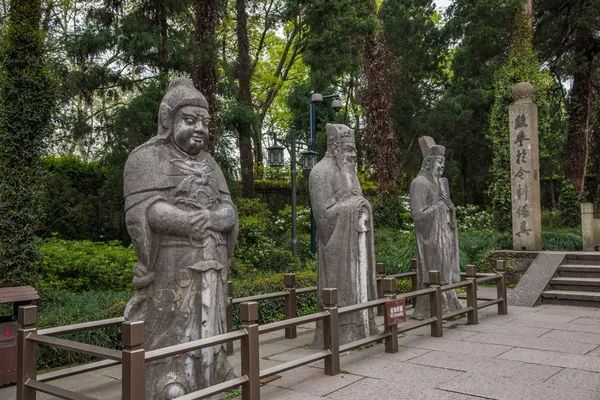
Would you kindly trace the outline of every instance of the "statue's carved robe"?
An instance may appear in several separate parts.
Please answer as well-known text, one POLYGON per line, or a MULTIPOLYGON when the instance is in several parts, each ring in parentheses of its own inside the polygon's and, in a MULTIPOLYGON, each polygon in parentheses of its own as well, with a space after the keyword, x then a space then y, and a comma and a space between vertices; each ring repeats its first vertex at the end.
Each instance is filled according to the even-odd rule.
MULTIPOLYGON (((309 182, 311 204, 317 225, 318 263, 318 302, 319 308, 323 307, 320 295, 322 288, 338 288, 338 307, 361 303, 376 299, 374 243, 371 206, 363 196, 360 184, 355 174, 343 174, 337 166, 333 158, 327 156, 311 170, 309 182)), ((373 316, 372 309, 340 316, 340 345, 378 333, 373 316)), ((313 345, 314 348, 323 348, 323 336, 322 324, 317 324, 313 345)))
MULTIPOLYGON (((441 284, 444 285, 460 281, 460 272, 458 239, 454 207, 450 209, 447 204, 440 200, 440 188, 428 171, 422 170, 412 182, 410 188, 410 198, 411 210, 414 222, 418 264, 417 275, 418 289, 429 287, 429 270, 439 270, 441 274, 441 284)), ((442 307, 444 313, 462 308, 454 290, 442 293, 442 307)), ((412 316, 420 319, 429 318, 430 314, 428 296, 419 296, 412 316)))
MULTIPOLYGON (((228 259, 233 250, 238 230, 236 213, 222 172, 210 155, 204 152, 191 157, 173 145, 170 139, 155 137, 131 152, 125 166, 124 186, 126 222, 138 259, 134 269, 134 285, 137 291, 126 307, 125 316, 126 320, 143 320, 145 324, 145 351, 226 333, 226 309, 228 300, 227 283, 229 266, 228 259), (226 210, 220 214, 225 216, 219 222, 221 230, 211 229, 211 223, 196 233, 190 224, 180 222, 176 229, 180 234, 162 232, 152 228, 148 215, 150 207, 159 202, 164 202, 183 211, 208 210, 213 211, 226 210)), ((147 368, 146 399, 169 399, 168 391, 175 385, 187 393, 224 381, 234 373, 227 362, 225 347, 221 345, 153 362, 147 368)))

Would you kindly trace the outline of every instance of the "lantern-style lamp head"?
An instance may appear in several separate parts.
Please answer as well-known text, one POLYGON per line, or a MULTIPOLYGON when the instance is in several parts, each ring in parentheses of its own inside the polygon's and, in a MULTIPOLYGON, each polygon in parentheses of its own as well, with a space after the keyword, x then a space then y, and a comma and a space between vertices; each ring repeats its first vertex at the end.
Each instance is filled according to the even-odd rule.
POLYGON ((302 152, 302 166, 303 170, 311 170, 317 163, 318 153, 314 151, 310 150, 302 152))
POLYGON ((322 94, 318 93, 319 92, 315 92, 311 94, 311 103, 317 103, 315 104, 321 103, 323 102, 323 98, 322 94))
POLYGON ((337 98, 333 100, 331 106, 332 109, 337 112, 337 111, 341 110, 343 106, 342 103, 339 99, 340 98, 337 98))
POLYGON ((275 144, 267 148, 268 154, 268 162, 269 166, 274 167, 279 167, 284 165, 284 147, 277 144, 275 144))

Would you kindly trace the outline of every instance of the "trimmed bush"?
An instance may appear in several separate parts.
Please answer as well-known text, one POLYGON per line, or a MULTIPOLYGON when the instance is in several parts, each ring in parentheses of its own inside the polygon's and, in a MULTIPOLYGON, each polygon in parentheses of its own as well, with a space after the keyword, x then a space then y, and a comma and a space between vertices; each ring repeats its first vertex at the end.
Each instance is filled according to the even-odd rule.
MULTIPOLYGON (((41 289, 40 293, 38 329, 54 327, 118 317, 123 316, 126 303, 133 296, 133 291, 107 292, 88 292, 74 293, 49 289, 41 289)), ((119 325, 108 328, 81 332, 58 336, 64 339, 120 350, 121 346, 121 334, 119 325)), ((93 361, 94 357, 46 346, 38 346, 38 368, 46 369, 93 361)))
POLYGON ((124 247, 117 241, 105 243, 86 241, 71 241, 52 238, 44 240, 41 250, 42 260, 35 279, 37 289, 51 288, 74 292, 87 291, 110 291, 133 290, 132 284, 133 276, 133 266, 137 259, 133 249, 124 247))

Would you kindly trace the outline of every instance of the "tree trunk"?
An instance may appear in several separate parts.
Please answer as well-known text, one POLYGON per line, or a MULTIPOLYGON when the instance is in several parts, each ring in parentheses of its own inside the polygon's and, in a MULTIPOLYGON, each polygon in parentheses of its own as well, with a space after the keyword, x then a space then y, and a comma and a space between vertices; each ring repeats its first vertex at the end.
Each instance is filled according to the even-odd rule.
MULTIPOLYGON (((237 22, 236 30, 238 45, 238 60, 237 77, 239 86, 238 91, 238 101, 239 105, 248 107, 248 110, 252 110, 252 105, 250 87, 251 68, 250 64, 249 45, 247 26, 246 0, 236 0, 237 22)), ((238 125, 240 160, 242 184, 242 193, 243 197, 255 197, 254 178, 254 167, 252 149, 252 132, 251 121, 239 120, 238 125)))
POLYGON ((366 84, 364 99, 364 105, 366 120, 366 126, 365 141, 375 161, 375 168, 379 183, 379 189, 381 193, 389 191, 396 186, 396 181, 399 171, 397 160, 397 142, 393 129, 391 119, 391 111, 393 92, 393 73, 392 69, 393 59, 386 44, 382 28, 374 39, 367 40, 364 52, 364 62, 363 67, 366 84))
MULTIPOLYGON (((575 186, 578 192, 578 200, 582 199, 585 189, 585 179, 588 169, 589 151, 590 142, 592 109, 591 105, 592 101, 592 71, 591 69, 593 54, 589 51, 585 53, 586 62, 580 64, 580 69, 575 72, 573 76, 573 83, 569 108, 569 127, 567 139, 565 159, 565 177, 571 181, 575 186)), ((579 48, 590 48, 587 44, 590 38, 585 35, 580 34, 576 41, 579 48)))
POLYGON ((217 65, 218 55, 218 45, 216 32, 217 30, 219 19, 218 9, 219 5, 219 0, 195 0, 194 4, 195 16, 195 38, 197 47, 193 65, 192 76, 193 81, 196 88, 203 93, 208 103, 211 118, 209 126, 210 137, 208 141, 206 150, 211 154, 214 155, 216 141, 220 132, 219 117, 219 111, 217 97, 218 73, 217 65))

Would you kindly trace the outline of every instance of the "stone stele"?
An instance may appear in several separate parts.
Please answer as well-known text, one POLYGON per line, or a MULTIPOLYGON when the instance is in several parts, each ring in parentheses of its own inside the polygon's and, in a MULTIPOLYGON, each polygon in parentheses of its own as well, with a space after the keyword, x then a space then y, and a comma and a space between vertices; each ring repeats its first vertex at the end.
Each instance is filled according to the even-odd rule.
MULTIPOLYGON (((362 303, 376 299, 374 241, 371 206, 363 195, 355 170, 356 154, 354 131, 345 125, 337 124, 327 124, 327 151, 325 157, 312 169, 309 179, 309 190, 311 203, 317 226, 318 259, 317 263, 318 275, 317 281, 318 293, 324 288, 338 288, 338 307, 362 303)), ((378 333, 371 309, 340 316, 340 344, 348 343, 378 333)), ((323 331, 321 323, 317 325, 313 343, 313 348, 323 348, 323 331)), ((323 306, 319 297, 319 308, 323 306)))
MULTIPOLYGON (((437 145, 431 137, 423 136, 419 140, 424 159, 418 176, 411 182, 410 191, 410 197, 411 211, 414 222, 417 251, 417 280, 418 290, 429 286, 429 270, 439 270, 441 275, 441 284, 445 285, 460 281, 460 275, 458 237, 455 210, 450 198, 448 180, 442 177, 445 164, 445 147, 437 145)), ((451 312, 462 308, 455 290, 442 292, 442 307, 443 313, 451 312)), ((430 318, 429 296, 419 296, 413 314, 413 318, 421 319, 430 318)))
MULTIPOLYGON (((134 268, 135 295, 128 303, 125 312, 125 320, 141 320, 145 322, 145 350, 156 349, 226 333, 226 309, 228 302, 228 260, 232 253, 238 230, 237 213, 221 170, 214 160, 204 149, 209 137, 208 127, 209 117, 207 101, 188 79, 179 78, 172 81, 160 105, 157 135, 132 151, 127 160, 124 172, 124 187, 126 224, 138 258, 134 268)), ((146 398, 159 400, 175 398, 223 381, 235 375, 227 362, 225 346, 219 345, 148 363, 146 367, 146 398)))
POLYGON ((515 101, 509 108, 510 142, 511 172, 512 211, 513 229, 513 250, 539 251, 542 249, 542 242, 539 159, 538 130, 538 113, 537 106, 533 101, 534 88, 529 82, 521 82, 514 86, 513 93, 515 101))

